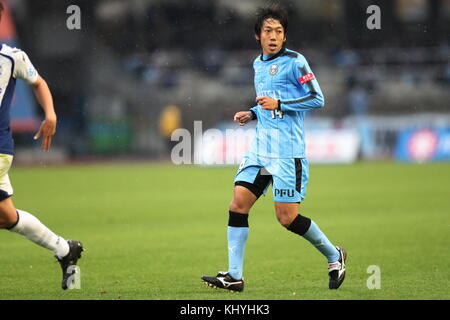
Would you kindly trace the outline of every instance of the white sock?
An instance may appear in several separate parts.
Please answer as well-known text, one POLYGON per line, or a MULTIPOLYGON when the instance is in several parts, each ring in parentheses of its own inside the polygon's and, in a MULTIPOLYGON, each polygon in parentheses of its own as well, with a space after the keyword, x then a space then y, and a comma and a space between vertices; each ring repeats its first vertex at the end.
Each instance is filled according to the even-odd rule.
POLYGON ((21 210, 17 210, 18 214, 18 223, 12 228, 8 230, 22 235, 31 241, 37 244, 54 252, 54 254, 60 258, 65 257, 69 252, 69 246, 66 240, 59 236, 54 233, 39 221, 36 217, 29 213, 21 210))

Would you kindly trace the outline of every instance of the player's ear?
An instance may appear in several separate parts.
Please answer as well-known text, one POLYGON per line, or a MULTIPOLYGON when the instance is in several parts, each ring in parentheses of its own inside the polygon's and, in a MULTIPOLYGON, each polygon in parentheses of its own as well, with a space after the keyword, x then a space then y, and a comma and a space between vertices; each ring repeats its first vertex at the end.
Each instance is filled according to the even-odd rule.
POLYGON ((260 36, 256 34, 255 35, 255 39, 258 41, 260 41, 260 36))

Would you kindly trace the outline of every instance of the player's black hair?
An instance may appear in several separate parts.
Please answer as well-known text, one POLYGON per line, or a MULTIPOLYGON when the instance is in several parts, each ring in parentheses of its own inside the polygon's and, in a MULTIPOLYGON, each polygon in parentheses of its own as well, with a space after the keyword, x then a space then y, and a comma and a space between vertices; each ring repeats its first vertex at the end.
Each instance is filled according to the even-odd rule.
POLYGON ((0 0, 0 15, 4 9, 3 4, 2 0, 1 2, 0 0))
POLYGON ((288 15, 286 10, 277 4, 272 5, 264 8, 260 8, 257 10, 256 17, 255 27, 254 28, 255 34, 259 36, 261 33, 261 31, 264 21, 271 18, 276 20, 280 22, 283 27, 285 35, 287 33, 288 21, 288 15))

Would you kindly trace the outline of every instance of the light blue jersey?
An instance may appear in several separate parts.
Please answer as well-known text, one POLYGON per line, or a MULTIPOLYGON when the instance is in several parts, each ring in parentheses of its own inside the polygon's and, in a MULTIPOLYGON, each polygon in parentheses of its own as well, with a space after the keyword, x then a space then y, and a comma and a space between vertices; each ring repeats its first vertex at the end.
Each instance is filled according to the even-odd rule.
POLYGON ((257 118, 256 134, 249 151, 244 157, 235 178, 235 185, 241 185, 248 188, 258 197, 267 191, 268 186, 272 183, 274 202, 299 202, 304 200, 309 176, 309 169, 305 153, 304 117, 306 111, 324 106, 324 100, 322 92, 316 79, 303 55, 287 49, 283 49, 272 57, 259 56, 254 62, 255 77, 254 81, 257 97, 267 96, 279 100, 279 108, 275 110, 264 110, 258 105, 250 109, 257 118))
POLYGON ((251 108, 258 121, 255 138, 249 152, 259 157, 278 158, 305 158, 305 147, 304 124, 305 111, 323 107, 324 99, 321 89, 304 56, 294 51, 283 48, 279 53, 270 57, 258 56, 253 63, 255 73, 254 82, 257 97, 267 96, 280 101, 280 107, 276 110, 263 110, 260 105, 251 108))

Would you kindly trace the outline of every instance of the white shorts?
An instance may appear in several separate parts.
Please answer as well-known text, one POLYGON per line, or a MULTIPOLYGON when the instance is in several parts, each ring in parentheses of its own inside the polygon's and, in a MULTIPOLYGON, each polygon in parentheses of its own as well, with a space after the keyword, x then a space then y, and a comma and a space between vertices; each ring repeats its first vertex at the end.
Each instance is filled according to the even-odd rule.
POLYGON ((9 179, 8 172, 11 166, 13 160, 13 156, 12 155, 4 154, 0 154, 0 201, 1 201, 13 195, 13 189, 9 179))

